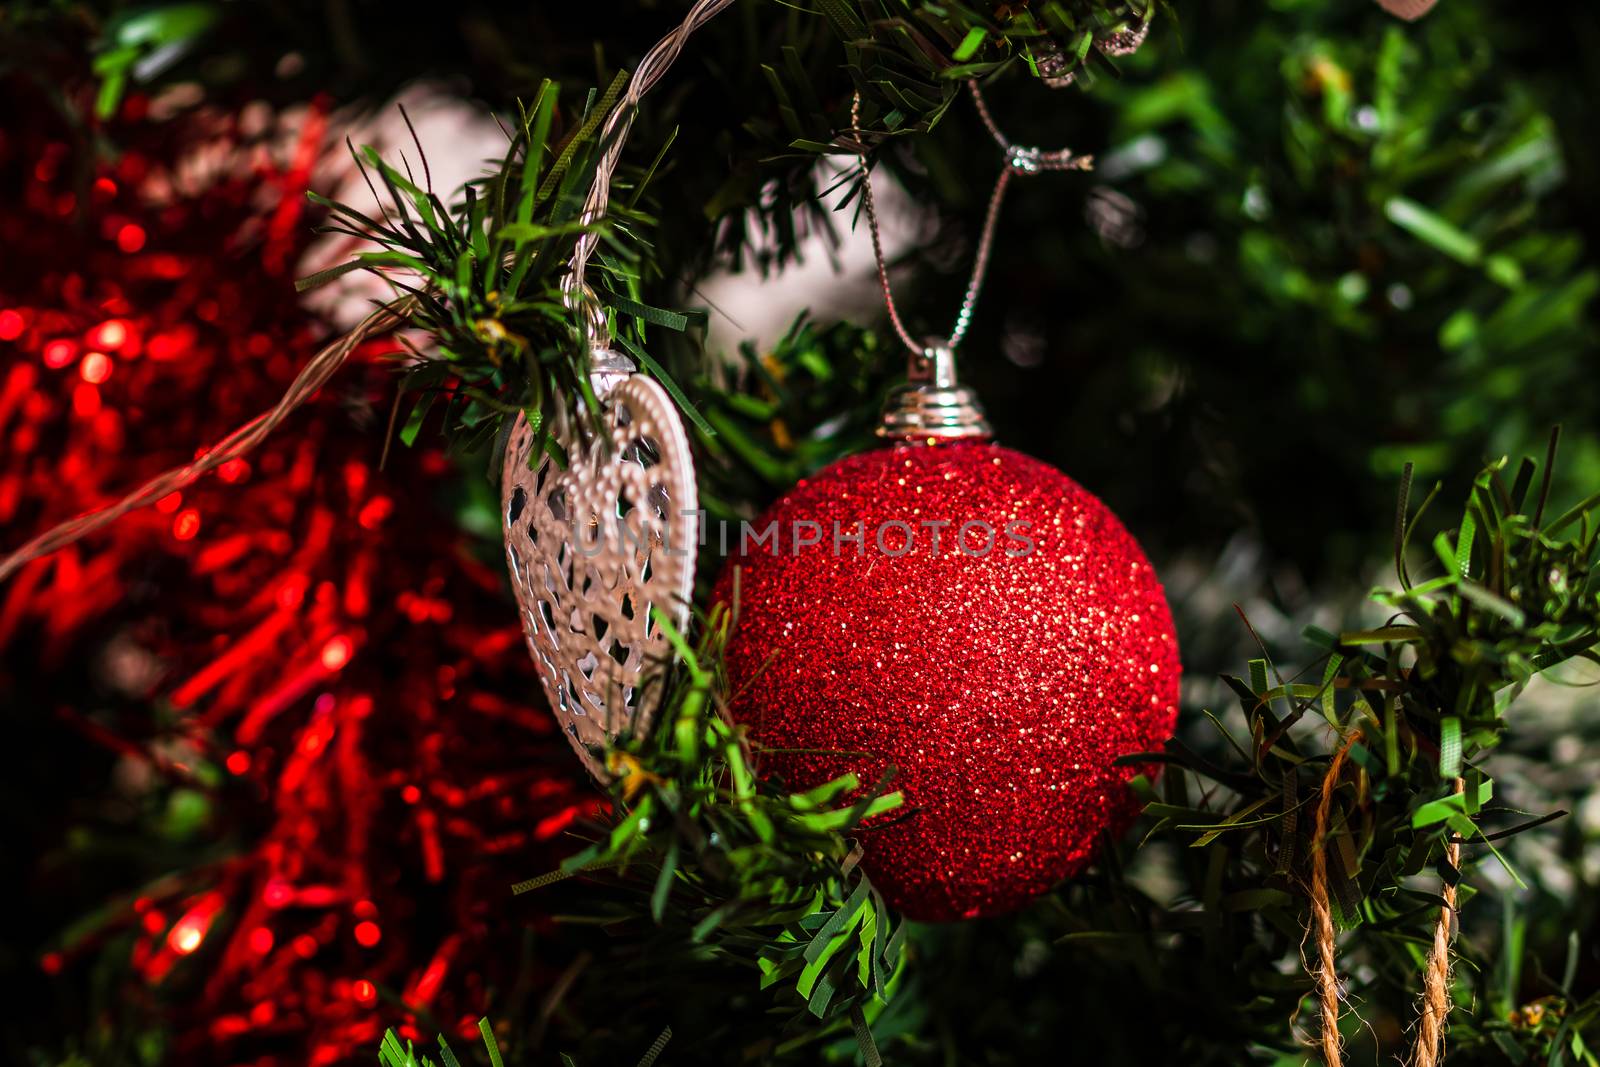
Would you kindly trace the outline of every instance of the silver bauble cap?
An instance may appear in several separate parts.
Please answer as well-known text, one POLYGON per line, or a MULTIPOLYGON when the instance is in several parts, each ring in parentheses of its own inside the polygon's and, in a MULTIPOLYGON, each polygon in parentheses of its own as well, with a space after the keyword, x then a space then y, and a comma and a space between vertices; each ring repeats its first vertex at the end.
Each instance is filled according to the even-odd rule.
POLYGON ((954 353, 946 342, 930 342, 920 356, 911 361, 907 384, 892 392, 886 402, 878 435, 883 438, 914 443, 935 443, 961 439, 987 439, 994 436, 975 391, 958 383, 955 371, 954 353))

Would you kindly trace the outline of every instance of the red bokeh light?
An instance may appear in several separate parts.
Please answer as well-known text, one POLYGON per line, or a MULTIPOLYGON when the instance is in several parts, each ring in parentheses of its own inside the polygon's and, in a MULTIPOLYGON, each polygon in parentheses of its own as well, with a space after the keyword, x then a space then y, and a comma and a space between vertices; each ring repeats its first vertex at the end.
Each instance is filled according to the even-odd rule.
POLYGON ((217 475, 222 481, 232 484, 238 482, 249 476, 250 468, 248 462, 241 458, 235 458, 225 462, 217 468, 217 475))
POLYGON ((91 384, 100 384, 107 380, 111 375, 113 367, 113 362, 106 354, 99 352, 90 352, 83 359, 79 368, 79 373, 83 380, 91 384))
POLYGON ((101 400, 99 390, 93 383, 80 382, 74 390, 72 401, 74 413, 83 418, 93 418, 101 411, 101 400))
POLYGON ((391 498, 382 495, 374 497, 363 506, 357 518, 361 526, 369 530, 378 528, 389 516, 393 510, 393 502, 391 498))
POLYGON ((205 921, 196 916, 187 916, 175 924, 168 936, 169 947, 179 955, 189 955, 199 948, 205 936, 205 921))
POLYGON ((42 348, 42 359, 47 368, 58 369, 64 367, 71 363, 76 356, 77 347, 72 341, 64 339, 58 339, 49 342, 42 348))
POLYGON ((130 255, 139 251, 144 247, 147 239, 145 230, 136 224, 128 223, 119 228, 116 237, 117 248, 124 253, 130 255))
POLYGON ((320 658, 323 667, 330 671, 338 670, 348 663, 353 653, 353 644, 348 636, 338 635, 327 642, 323 647, 320 658))
POLYGON ((159 333, 149 338, 146 349, 149 358, 156 361, 171 361, 181 357, 192 348, 196 340, 193 328, 180 327, 174 330, 159 333))
POLYGON ((174 520, 172 528, 173 536, 180 541, 186 541, 194 539, 199 533, 201 526, 201 516, 197 509, 189 508, 178 514, 174 520))
POLYGON ((95 347, 115 350, 124 347, 130 336, 127 323, 121 320, 113 319, 102 323, 90 331, 86 339, 87 343, 95 347))

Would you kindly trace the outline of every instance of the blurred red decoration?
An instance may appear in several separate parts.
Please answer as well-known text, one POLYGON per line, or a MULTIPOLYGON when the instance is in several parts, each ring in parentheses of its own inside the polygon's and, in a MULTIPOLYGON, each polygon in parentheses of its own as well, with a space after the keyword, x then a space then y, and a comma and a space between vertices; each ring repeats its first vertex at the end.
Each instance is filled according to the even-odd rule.
MULTIPOLYGON (((0 703, 22 714, 57 715, 85 740, 116 753, 114 800, 134 810, 164 802, 169 851, 191 862, 142 872, 143 886, 118 886, 37 962, 57 982, 122 961, 127 978, 117 997, 170 1024, 175 1062, 329 1063, 366 1058, 385 1025, 416 1032, 416 1012, 451 1021, 484 1009, 488 988, 515 982, 509 882, 554 866, 566 845, 542 843, 535 827, 570 823, 597 803, 532 694, 539 691, 499 574, 437 503, 440 487, 468 478, 437 452, 397 450, 385 472, 376 468, 395 377, 371 349, 261 450, 79 545, 28 566, 0 589, 0 652, 21 671, 0 671, 0 703), (52 699, 51 681, 88 673, 98 697, 91 707, 52 699), (183 818, 203 828, 186 846, 183 818)), ((107 502, 269 407, 327 331, 297 306, 292 269, 309 231, 304 192, 327 125, 316 107, 297 123, 278 123, 294 143, 283 166, 231 116, 209 112, 168 125, 125 120, 108 132, 123 152, 96 164, 88 147, 18 121, 0 135, 0 453, 0 525, 7 547, 59 520, 107 502), (231 146, 200 188, 179 178, 187 133, 209 149, 231 146)))

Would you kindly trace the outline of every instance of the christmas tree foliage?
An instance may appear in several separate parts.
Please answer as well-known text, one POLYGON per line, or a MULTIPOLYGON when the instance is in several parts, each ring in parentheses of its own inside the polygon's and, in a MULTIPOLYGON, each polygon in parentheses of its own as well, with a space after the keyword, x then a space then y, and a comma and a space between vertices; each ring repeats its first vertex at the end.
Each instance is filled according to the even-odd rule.
POLYGON ((1600 377, 1594 372, 1598 153, 1587 131, 1600 13, 1446 0, 1409 23, 1367 0, 1294 0, 1268 5, 1089 0, 953 5, 910 0, 745 1, 698 22, 662 74, 649 50, 708 5, 328 5, 19 3, 0 13, 0 238, 13 250, 0 270, 0 549, 132 488, 273 405, 306 359, 379 303, 404 323, 370 341, 259 451, 0 585, 0 699, 37 767, 10 780, 6 821, 34 907, 8 924, 0 966, 22 991, 4 1040, 29 1063, 798 1063, 1593 1064, 1600 1035, 1593 690, 1600 639, 1600 377), (665 649, 653 727, 594 752, 609 781, 589 783, 543 703, 501 564, 498 463, 519 416, 559 467, 562 427, 603 425, 589 341, 602 332, 672 399, 693 444, 699 502, 710 520, 746 521, 838 458, 872 447, 881 402, 906 369, 860 241, 867 224, 858 154, 908 217, 890 274, 910 329, 942 328, 960 302, 999 170, 1010 140, 1094 155, 1089 173, 1019 175, 998 218, 984 296, 960 356, 1001 441, 1061 467, 1121 515, 1166 583, 1185 672, 1176 736, 1124 760, 1141 819, 1100 841, 1092 864, 1019 912, 946 924, 907 921, 868 874, 873 828, 919 817, 893 773, 796 786, 769 777, 723 659, 739 610, 710 596, 722 558, 701 550, 692 612, 651 611, 665 649), (740 312, 782 308, 785 327, 747 339, 740 312), (442 139, 471 119, 499 132, 490 144, 442 139), (566 269, 581 242, 594 243, 581 287, 566 269), (602 173, 612 175, 603 212, 585 202, 602 173))

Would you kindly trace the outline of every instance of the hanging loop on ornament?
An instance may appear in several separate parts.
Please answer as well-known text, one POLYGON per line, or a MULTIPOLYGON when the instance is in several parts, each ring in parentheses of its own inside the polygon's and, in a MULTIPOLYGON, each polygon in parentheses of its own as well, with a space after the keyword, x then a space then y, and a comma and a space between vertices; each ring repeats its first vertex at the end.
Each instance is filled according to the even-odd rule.
POLYGON ((580 276, 570 273, 562 279, 563 302, 568 310, 577 316, 577 326, 581 340, 591 353, 608 349, 611 341, 608 316, 603 305, 592 288, 581 280, 580 276))
POLYGON ((953 354, 944 339, 930 338, 925 341, 923 349, 910 360, 907 374, 909 384, 934 384, 941 375, 949 379, 949 384, 954 384, 953 354))
MULTIPOLYGON (((958 348, 970 328, 990 261, 999 215, 1013 175, 1029 176, 1047 171, 1089 170, 1094 165, 1092 156, 1078 155, 1069 148, 1047 149, 1013 144, 998 127, 975 78, 966 82, 984 126, 1005 154, 1005 161, 991 193, 974 258, 972 271, 951 333, 941 343, 952 350, 958 348)), ((881 292, 894 331, 915 360, 921 357, 926 347, 916 342, 903 322, 889 280, 861 123, 861 94, 857 90, 852 99, 851 120, 861 179, 862 202, 867 218, 881 292)))
MULTIPOLYGON (((604 405, 616 388, 638 369, 630 358, 612 348, 608 316, 604 307, 591 287, 569 274, 562 281, 563 304, 577 317, 577 331, 586 356, 589 383, 595 399, 604 405)), ((575 429, 585 441, 606 436, 597 414, 579 404, 575 429)))
POLYGON ((607 402, 618 387, 637 371, 637 366, 627 355, 610 348, 592 349, 590 356, 589 381, 596 398, 603 404, 607 402))
POLYGON ((1066 147, 1051 150, 1013 144, 996 124, 975 78, 966 82, 981 120, 1006 157, 990 196, 975 253, 971 275, 949 337, 917 344, 901 319, 889 280, 861 125, 861 94, 857 90, 852 99, 851 120, 861 179, 862 202, 867 218, 880 288, 892 327, 909 352, 907 385, 889 396, 878 435, 901 441, 933 441, 967 437, 988 438, 993 435, 974 392, 956 382, 954 352, 970 329, 990 261, 1001 208, 1013 175, 1029 176, 1046 171, 1087 170, 1093 166, 1092 156, 1079 156, 1066 147))
POLYGON ((601 235, 598 225, 604 217, 609 204, 612 177, 621 159, 622 152, 641 98, 662 78, 681 52, 690 35, 732 4, 734 0, 696 0, 682 22, 660 39, 643 58, 629 80, 622 97, 606 116, 597 141, 603 148, 590 189, 578 219, 584 230, 577 238, 569 266, 569 276, 581 284, 584 278, 588 260, 597 248, 601 235))

